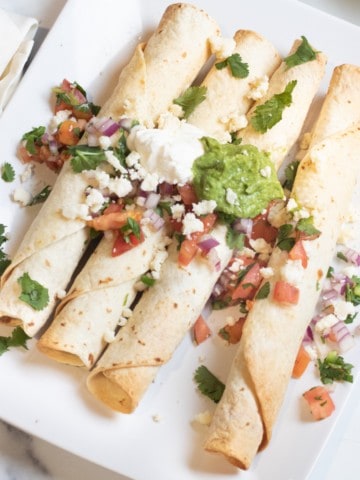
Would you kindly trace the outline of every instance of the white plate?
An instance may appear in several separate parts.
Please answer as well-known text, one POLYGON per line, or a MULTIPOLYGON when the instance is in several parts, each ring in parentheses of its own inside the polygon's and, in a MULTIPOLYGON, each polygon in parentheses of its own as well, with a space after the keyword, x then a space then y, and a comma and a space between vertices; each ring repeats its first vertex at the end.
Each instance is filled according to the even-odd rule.
MULTIPOLYGON (((337 409, 332 417, 320 423, 305 421, 301 414, 300 399, 304 386, 311 385, 311 372, 303 380, 291 383, 270 446, 257 457, 250 471, 240 473, 221 458, 202 451, 205 428, 196 428, 190 422, 196 414, 214 406, 196 392, 192 377, 201 357, 205 357, 207 365, 224 380, 233 351, 230 347, 219 350, 219 341, 213 339, 196 348, 188 335, 169 364, 163 367, 137 411, 130 416, 113 413, 94 400, 87 392, 84 385, 85 376, 82 370, 57 364, 40 355, 32 343, 29 351, 12 351, 0 357, 1 399, 0 417, 20 428, 105 467, 137 479, 221 479, 237 477, 248 480, 268 478, 302 480, 308 475, 327 439, 341 415, 352 389, 351 384, 340 385, 335 394, 337 409)), ((124 65, 141 35, 156 25, 168 2, 161 0, 151 1, 86 0, 70 0, 67 4, 27 72, 0 122, 0 162, 9 161, 21 172, 23 168, 16 159, 15 150, 20 136, 33 127, 47 123, 50 117, 50 89, 64 78, 77 81, 93 94, 94 101, 101 104, 115 82, 120 68, 124 65)), ((267 36, 285 55, 296 37, 304 35, 329 57, 327 73, 320 92, 324 92, 334 66, 346 62, 360 64, 360 29, 299 3, 285 0, 238 2, 230 0, 199 0, 195 2, 218 20, 225 36, 230 36, 239 28, 254 29, 267 36)), ((1 182, 0 223, 8 225, 11 236, 8 246, 11 254, 38 208, 21 209, 8 198, 15 185, 1 182)), ((358 347, 346 359, 355 364, 358 347)), ((5 327, 0 327, 0 336, 9 333, 5 327)))

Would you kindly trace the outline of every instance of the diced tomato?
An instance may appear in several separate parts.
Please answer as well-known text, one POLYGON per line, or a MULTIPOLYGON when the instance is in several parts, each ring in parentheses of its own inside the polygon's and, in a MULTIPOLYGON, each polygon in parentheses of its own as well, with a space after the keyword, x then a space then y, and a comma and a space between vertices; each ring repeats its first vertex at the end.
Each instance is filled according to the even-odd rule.
POLYGON ((247 317, 240 317, 235 323, 231 325, 229 324, 224 326, 219 332, 219 336, 220 336, 231 344, 235 344, 239 342, 242 335, 243 328, 246 318, 247 317))
POLYGON ((251 238, 255 240, 260 238, 264 239, 268 243, 272 245, 274 244, 277 238, 278 230, 274 227, 264 218, 260 217, 261 218, 254 219, 251 234, 251 238))
POLYGON ((118 212, 122 211, 124 207, 123 204, 115 203, 110 203, 109 206, 104 209, 103 214, 106 215, 110 214, 111 213, 118 212))
POLYGON ((56 137, 59 142, 64 145, 76 145, 78 142, 81 134, 81 130, 80 125, 76 122, 72 120, 64 120, 60 125, 56 134, 56 137))
POLYGON ((185 206, 190 206, 194 203, 198 203, 198 199, 194 189, 192 185, 188 184, 184 184, 183 186, 178 186, 178 191, 185 206))
POLYGON ((113 212, 96 217, 86 223, 89 224, 87 225, 99 231, 115 230, 124 226, 129 218, 131 218, 137 221, 141 219, 142 215, 139 210, 130 210, 124 211, 113 212))
POLYGON ((335 409, 335 406, 332 400, 328 391, 325 387, 321 386, 316 386, 303 393, 303 396, 307 402, 310 408, 311 413, 315 421, 316 420, 320 420, 328 417, 332 414, 335 409))
POLYGON ((195 256, 197 252, 198 248, 196 241, 190 238, 191 239, 186 239, 182 241, 180 248, 178 257, 178 261, 180 265, 185 266, 189 265, 189 264, 195 256))
POLYGON ((279 303, 290 304, 297 304, 299 299, 299 289, 296 287, 285 281, 276 281, 274 289, 273 296, 274 301, 279 303))
POLYGON ((193 328, 194 334, 194 339, 196 343, 198 345, 203 342, 210 336, 211 336, 211 330, 202 315, 200 315, 196 321, 193 328))
POLYGON ((252 299, 254 296, 262 280, 262 277, 260 271, 260 267, 259 263, 255 262, 241 280, 232 293, 232 300, 243 299, 243 300, 248 299, 252 299))
POLYGON ((293 378, 300 378, 305 371, 311 359, 310 356, 306 350, 303 345, 301 345, 298 352, 293 368, 292 375, 293 378))
POLYGON ((127 251, 128 251, 137 246, 144 241, 144 236, 142 232, 140 232, 140 237, 136 236, 135 234, 131 233, 125 238, 119 231, 114 242, 112 250, 112 257, 118 256, 122 254, 127 251))
POLYGON ((294 245, 289 252, 289 258, 292 260, 301 260, 301 261, 303 268, 306 268, 308 263, 308 259, 302 240, 297 240, 294 245))

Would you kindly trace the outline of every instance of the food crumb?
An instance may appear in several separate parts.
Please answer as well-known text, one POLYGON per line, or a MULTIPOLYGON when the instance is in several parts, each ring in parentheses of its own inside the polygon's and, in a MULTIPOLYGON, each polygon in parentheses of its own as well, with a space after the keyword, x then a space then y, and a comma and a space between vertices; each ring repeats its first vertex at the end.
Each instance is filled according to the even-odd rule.
POLYGON ((161 419, 159 415, 160 414, 154 414, 153 416, 152 414, 152 419, 155 423, 159 423, 161 419))

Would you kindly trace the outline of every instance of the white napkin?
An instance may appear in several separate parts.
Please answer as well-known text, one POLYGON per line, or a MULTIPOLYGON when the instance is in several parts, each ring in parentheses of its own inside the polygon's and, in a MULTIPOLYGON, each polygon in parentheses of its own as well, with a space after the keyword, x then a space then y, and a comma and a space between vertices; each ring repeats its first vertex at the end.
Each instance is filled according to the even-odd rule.
POLYGON ((30 54, 34 43, 33 39, 38 27, 38 21, 30 17, 26 17, 6 11, 0 8, 0 115, 20 80, 24 65, 30 54))

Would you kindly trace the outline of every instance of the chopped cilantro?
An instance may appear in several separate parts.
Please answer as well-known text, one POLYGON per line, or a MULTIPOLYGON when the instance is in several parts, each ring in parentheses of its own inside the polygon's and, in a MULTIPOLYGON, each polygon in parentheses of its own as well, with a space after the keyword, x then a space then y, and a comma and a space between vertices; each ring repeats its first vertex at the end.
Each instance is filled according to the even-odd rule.
POLYGON ((31 206, 45 202, 51 191, 51 187, 48 185, 47 185, 37 194, 36 194, 28 205, 31 206))
POLYGON ((213 300, 212 299, 211 306, 213 310, 221 310, 228 307, 229 306, 231 302, 231 298, 229 296, 228 298, 213 300))
POLYGON ((246 78, 249 73, 249 68, 247 63, 243 62, 241 57, 239 53, 235 53, 228 57, 224 60, 215 64, 215 67, 219 70, 224 68, 229 67, 230 70, 233 76, 237 78, 246 78))
POLYGON ((154 278, 148 275, 145 274, 141 276, 141 282, 143 283, 147 286, 149 286, 149 287, 154 285, 156 281, 154 278))
POLYGON ((212 400, 213 402, 218 403, 220 400, 226 386, 203 365, 200 365, 195 372, 194 379, 197 384, 199 391, 206 396, 212 400))
POLYGON ((301 36, 302 41, 299 46, 295 52, 284 59, 288 69, 293 67, 316 59, 316 54, 317 52, 313 50, 305 36, 301 36))
POLYGON ((12 347, 22 347, 27 349, 27 345, 26 343, 30 338, 22 329, 21 327, 16 327, 12 332, 11 336, 6 337, 4 336, 0 336, 0 356, 7 351, 12 347))
POLYGON ((229 248, 233 249, 242 250, 244 246, 245 234, 236 231, 229 226, 227 229, 226 236, 226 242, 229 248))
POLYGON ((349 324, 353 323, 353 322, 356 317, 358 313, 357 311, 356 313, 352 314, 354 315, 348 314, 345 320, 344 321, 345 324, 349 324))
POLYGON ((270 129, 282 119, 282 115, 285 108, 291 105, 292 101, 292 93, 298 81, 294 80, 289 82, 282 93, 276 94, 271 98, 261 105, 257 106, 250 121, 254 129, 259 132, 264 133, 270 129))
POLYGON ((29 305, 34 309, 38 311, 44 309, 48 305, 49 301, 49 297, 48 290, 39 283, 31 278, 27 272, 26 272, 17 280, 21 288, 21 293, 19 299, 23 301, 29 305))
POLYGON ((337 251, 336 257, 341 260, 347 262, 348 262, 348 258, 344 255, 344 253, 339 251, 338 253, 337 251))
POLYGON ((32 155, 36 153, 36 146, 41 146, 42 144, 42 137, 44 134, 46 130, 44 126, 39 126, 26 133, 22 136, 22 141, 24 141, 26 150, 32 155))
POLYGON ((126 138, 124 130, 122 130, 117 144, 115 147, 113 152, 118 159, 119 159, 120 163, 123 167, 126 167, 126 160, 125 162, 126 157, 130 152, 129 148, 127 146, 126 138))
POLYGON ((335 351, 330 351, 324 360, 318 359, 318 365, 320 374, 320 378, 323 384, 330 384, 336 381, 342 381, 353 382, 353 376, 351 372, 353 365, 344 362, 344 358, 335 351))
POLYGON ((72 155, 71 162, 72 168, 75 173, 80 173, 84 170, 90 170, 94 169, 107 159, 106 158, 104 150, 99 147, 93 147, 85 145, 69 146, 67 151, 72 155))
POLYGON ((124 240, 126 241, 130 240, 128 238, 131 233, 133 233, 137 239, 141 239, 141 232, 140 225, 137 221, 130 217, 128 217, 126 222, 124 226, 120 229, 124 236, 124 240))
POLYGON ((293 186, 298 167, 300 162, 296 160, 286 166, 285 171, 285 180, 283 186, 283 188, 288 190, 291 191, 293 186))
POLYGON ((207 91, 207 86, 194 86, 187 88, 184 93, 172 102, 182 107, 184 115, 183 115, 185 119, 189 117, 192 112, 194 111, 197 106, 205 100, 207 91))
POLYGON ((350 302, 355 306, 360 305, 360 277, 354 276, 352 276, 351 279, 351 283, 350 283, 346 285, 345 296, 346 301, 350 302))
POLYGON ((285 224, 279 227, 278 233, 277 242, 276 246, 281 250, 286 251, 290 251, 292 247, 293 247, 295 243, 295 239, 294 238, 289 236, 293 233, 293 226, 290 224, 285 224))
POLYGON ((0 276, 1 276, 10 263, 10 260, 5 252, 3 251, 2 246, 7 240, 7 238, 5 234, 5 230, 6 228, 4 225, 0 224, 0 276))
POLYGON ((316 229, 313 223, 313 217, 311 216, 307 218, 303 218, 298 221, 295 229, 304 233, 308 236, 314 237, 318 237, 321 233, 318 229, 316 229))
POLYGON ((7 162, 6 162, 2 165, 1 170, 1 178, 6 182, 12 182, 15 178, 15 171, 11 164, 7 162))
POLYGON ((269 282, 265 282, 258 291, 255 296, 255 299, 260 300, 258 299, 263 299, 267 298, 270 292, 270 284, 269 282))

